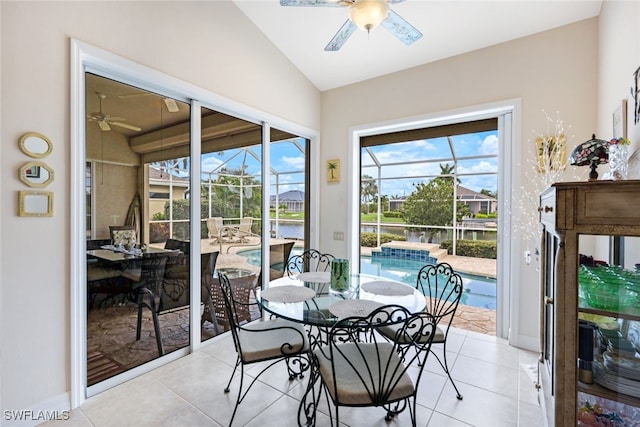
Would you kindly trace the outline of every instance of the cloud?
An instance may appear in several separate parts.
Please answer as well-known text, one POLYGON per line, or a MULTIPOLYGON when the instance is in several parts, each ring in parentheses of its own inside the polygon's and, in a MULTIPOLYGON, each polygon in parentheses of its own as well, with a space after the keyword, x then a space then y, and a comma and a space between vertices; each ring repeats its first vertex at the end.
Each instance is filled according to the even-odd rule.
POLYGON ((496 134, 488 135, 482 142, 479 150, 481 154, 494 154, 498 153, 498 136, 496 134))

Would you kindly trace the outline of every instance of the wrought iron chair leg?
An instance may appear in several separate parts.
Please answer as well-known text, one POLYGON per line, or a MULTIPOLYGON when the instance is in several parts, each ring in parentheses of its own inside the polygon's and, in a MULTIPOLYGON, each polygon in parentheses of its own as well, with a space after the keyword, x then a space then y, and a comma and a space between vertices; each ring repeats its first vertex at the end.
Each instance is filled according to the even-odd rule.
MULTIPOLYGON (((242 364, 240 364, 240 381, 238 393, 236 401, 232 415, 230 420, 228 426, 231 427, 237 411, 238 407, 244 396, 243 397, 242 393, 244 374, 244 368, 242 364)), ((229 387, 233 378, 233 373, 225 391, 226 394, 230 391, 229 387)), ((234 367, 234 374, 236 370, 234 367)), ((237 367, 239 365, 236 365, 236 369, 237 367)))
POLYGON ((234 369, 231 375, 227 385, 224 390, 225 393, 228 393, 230 390, 230 385, 236 372, 238 367, 241 363, 241 361, 240 357, 238 357, 235 364, 234 369))
POLYGON ((450 381, 456 392, 456 396, 458 400, 463 400, 463 397, 459 391, 450 373, 448 366, 447 358, 446 353, 446 342, 443 348, 443 356, 444 362, 440 359, 436 353, 430 350, 447 375, 450 381))

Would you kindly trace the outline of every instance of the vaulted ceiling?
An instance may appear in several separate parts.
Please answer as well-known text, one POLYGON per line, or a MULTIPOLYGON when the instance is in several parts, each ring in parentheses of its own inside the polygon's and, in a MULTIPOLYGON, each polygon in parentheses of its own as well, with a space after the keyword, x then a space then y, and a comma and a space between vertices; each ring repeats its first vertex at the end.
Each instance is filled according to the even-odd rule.
MULTIPOLYGON (((389 5, 393 10, 421 32, 423 37, 409 46, 405 45, 380 25, 369 34, 357 29, 337 52, 327 52, 323 49, 348 18, 348 7, 281 6, 279 0, 232 0, 240 9, 320 91, 324 91, 479 49, 593 17, 599 14, 602 0, 407 0, 389 5)), ((337 0, 288 0, 295 3, 337 2, 337 0)))

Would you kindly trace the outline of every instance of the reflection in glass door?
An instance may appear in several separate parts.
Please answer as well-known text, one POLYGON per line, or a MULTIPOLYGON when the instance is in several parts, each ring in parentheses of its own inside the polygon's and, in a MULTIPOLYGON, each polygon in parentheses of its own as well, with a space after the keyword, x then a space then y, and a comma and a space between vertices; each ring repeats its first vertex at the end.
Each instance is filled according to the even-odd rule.
POLYGON ((87 313, 87 385, 91 386, 154 359, 189 345, 189 250, 188 246, 189 226, 189 127, 190 105, 93 74, 86 73, 86 149, 87 239, 86 243, 87 313))
MULTIPOLYGON (((259 281, 261 270, 260 263, 252 263, 246 253, 253 251, 260 252, 262 245, 262 126, 218 112, 203 108, 201 122, 201 170, 200 185, 201 213, 201 294, 202 310, 201 318, 202 330, 201 337, 203 341, 230 329, 218 284, 217 273, 222 272, 227 275, 234 290, 235 298, 249 303, 255 297, 254 290, 259 281)), ((258 309, 244 313, 244 320, 258 319, 260 315, 258 309)))

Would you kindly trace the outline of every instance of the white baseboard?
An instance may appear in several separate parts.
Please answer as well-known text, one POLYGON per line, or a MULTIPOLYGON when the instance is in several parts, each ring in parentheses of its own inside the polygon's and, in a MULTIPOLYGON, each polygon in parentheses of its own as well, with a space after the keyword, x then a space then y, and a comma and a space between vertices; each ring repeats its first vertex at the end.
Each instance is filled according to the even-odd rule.
POLYGON ((3 408, 2 417, 0 423, 3 427, 11 427, 15 426, 24 427, 35 426, 51 420, 65 420, 69 418, 71 409, 69 393, 63 393, 34 405, 29 408, 3 408))
POLYGON ((513 346, 519 348, 535 352, 540 352, 540 341, 539 337, 534 337, 518 335, 514 337, 516 339, 511 339, 509 343, 513 346))

